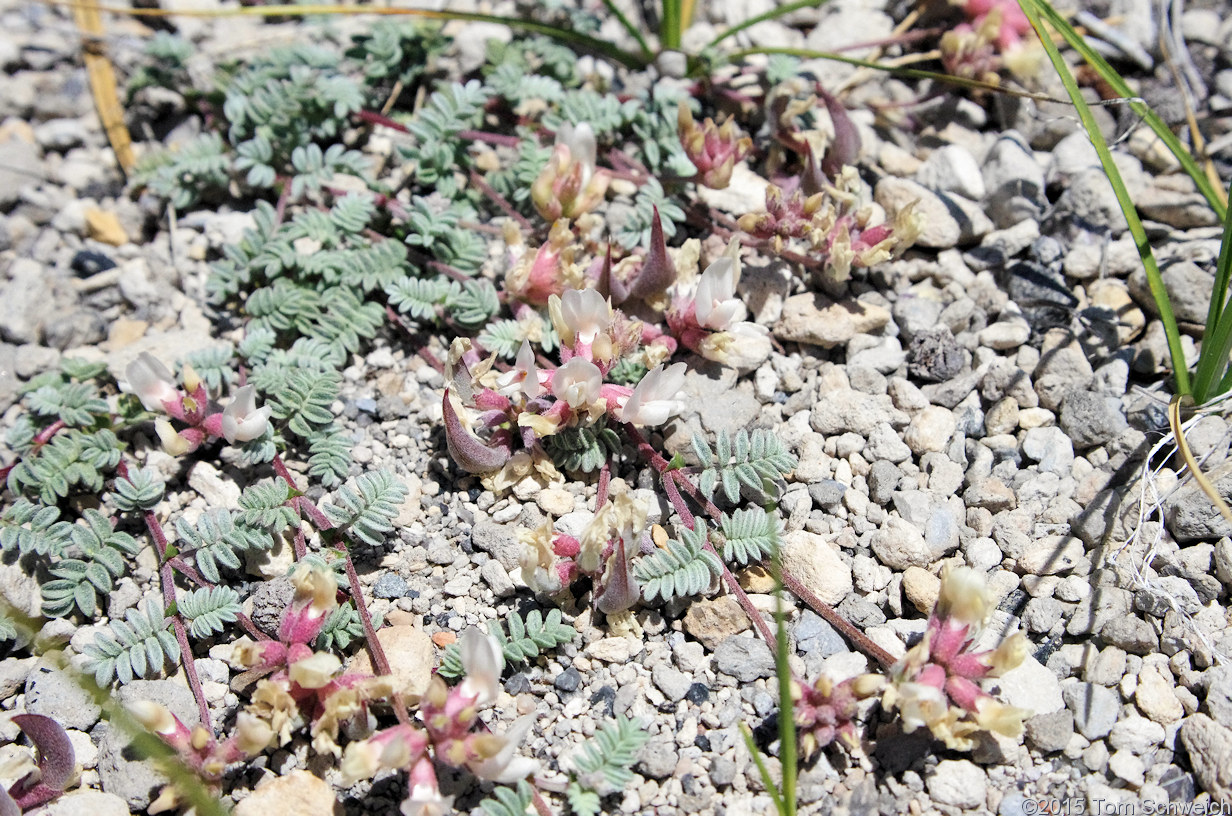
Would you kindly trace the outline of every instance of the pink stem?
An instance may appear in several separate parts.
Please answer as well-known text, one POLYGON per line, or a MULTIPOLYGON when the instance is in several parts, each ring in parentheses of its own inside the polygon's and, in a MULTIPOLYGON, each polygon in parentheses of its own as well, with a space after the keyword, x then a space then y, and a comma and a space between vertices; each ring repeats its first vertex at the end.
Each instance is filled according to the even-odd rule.
MULTIPOLYGON (((208 706, 195 667, 195 662, 182 616, 177 611, 172 617, 173 630, 182 655, 182 661, 191 691, 198 705, 201 724, 213 734, 213 728, 208 706)), ((167 556, 168 541, 152 509, 143 513, 145 523, 153 541, 160 563, 159 571, 161 588, 165 607, 169 608, 176 604, 176 588, 174 582, 174 570, 167 556)), ((117 467, 118 476, 131 483, 126 462, 121 460, 117 467)))
POLYGON ((801 599, 866 655, 872 658, 884 668, 889 668, 897 661, 890 653, 870 639, 853 624, 847 620, 831 606, 820 599, 796 578, 784 570, 780 570, 782 581, 786 589, 801 599))
POLYGON ((48 443, 56 433, 66 427, 66 423, 62 420, 57 420, 38 433, 34 439, 32 444, 36 447, 40 447, 48 443))
MULTIPOLYGON (((678 478, 688 489, 692 487, 686 477, 670 467, 670 463, 642 437, 633 426, 625 424, 624 428, 639 449, 649 460, 659 475, 672 504, 690 529, 695 529, 696 519, 687 506, 677 487, 678 478)), ((721 566, 723 580, 749 619, 770 648, 772 653, 776 651, 777 640, 759 611, 752 605, 751 601, 707 536, 704 548, 715 555, 721 566)), ((717 507, 708 501, 704 503, 709 505, 708 511, 716 521, 722 516, 717 507)))
POLYGON ((470 170, 470 180, 475 186, 495 203, 508 216, 513 219, 527 232, 533 232, 533 225, 520 213, 498 192, 493 188, 475 171, 470 170))
POLYGON ((361 110, 355 114, 356 118, 365 123, 383 126, 399 132, 405 133, 409 132, 405 126, 382 114, 374 111, 361 110))
MULTIPOLYGON (((342 553, 351 594, 360 618, 369 655, 378 674, 385 675, 392 674, 389 662, 380 643, 362 592, 362 587, 350 553, 350 541, 343 531, 337 529, 329 519, 305 496, 301 495, 292 500, 298 509, 306 515, 319 530, 333 532, 343 543, 342 553)), ((277 454, 274 460, 275 471, 298 491, 294 479, 277 454)), ((410 723, 409 716, 400 694, 395 694, 395 711, 401 723, 410 723)))
MULTIPOLYGON (((31 453, 35 451, 39 448, 46 444, 61 430, 66 427, 66 423, 62 420, 56 420, 50 425, 38 433, 32 441, 31 453)), ((18 462, 0 468, 0 482, 4 482, 7 478, 9 474, 18 462)))
POLYGON ((490 133, 490 132, 474 130, 463 130, 458 133, 458 137, 464 140, 471 141, 477 141, 500 146, 517 147, 519 143, 518 137, 511 135, 490 133))

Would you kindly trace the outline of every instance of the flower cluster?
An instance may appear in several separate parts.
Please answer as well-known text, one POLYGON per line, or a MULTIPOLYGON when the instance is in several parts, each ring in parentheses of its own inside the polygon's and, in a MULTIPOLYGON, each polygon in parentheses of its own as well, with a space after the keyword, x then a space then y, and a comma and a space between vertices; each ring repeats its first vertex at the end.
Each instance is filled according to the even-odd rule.
POLYGON ((781 188, 771 185, 766 188, 766 212, 745 214, 738 222, 741 229, 759 239, 770 241, 775 252, 782 252, 793 241, 802 242, 810 252, 821 257, 825 274, 835 282, 845 281, 853 268, 865 268, 897 257, 914 243, 922 227, 913 206, 902 207, 892 224, 877 220, 881 211, 869 202, 867 189, 852 166, 842 167, 832 183, 824 183, 822 191, 806 197, 803 191, 798 189, 788 197, 781 188))
POLYGON ((287 743, 294 732, 308 723, 316 751, 341 754, 337 742, 340 725, 358 715, 366 714, 369 702, 390 697, 397 691, 390 678, 355 674, 340 674, 341 660, 331 653, 314 651, 309 645, 321 631, 328 616, 337 605, 337 584, 331 571, 301 565, 291 576, 295 594, 285 613, 279 629, 279 639, 240 644, 235 651, 235 660, 258 673, 270 673, 257 682, 247 713, 263 724, 269 735, 268 742, 287 743))
POLYGON ((547 163, 531 187, 531 198, 540 215, 551 223, 562 217, 575 218, 594 209, 603 200, 611 179, 610 172, 596 168, 597 142, 591 125, 584 122, 575 126, 567 123, 557 132, 555 146, 547 163))
POLYGON ((156 357, 143 351, 125 370, 130 391, 138 397, 145 410, 164 413, 188 426, 178 430, 168 419, 157 419, 155 428, 165 450, 172 455, 183 455, 192 452, 209 440, 223 437, 231 444, 247 442, 260 438, 268 432, 272 408, 268 406, 257 408, 254 387, 248 384, 235 390, 230 402, 220 410, 211 404, 205 385, 189 365, 183 368, 184 388, 178 387, 172 374, 156 357))
POLYGON ((1019 665, 1026 655, 1026 639, 1020 632, 1003 641, 995 650, 975 652, 974 641, 984 625, 991 606, 984 578, 969 567, 947 568, 943 571, 940 595, 921 641, 904 655, 891 670, 891 683, 886 689, 882 705, 898 708, 907 733, 925 726, 952 750, 971 750, 973 733, 984 729, 1012 737, 1019 736, 1029 712, 1001 704, 980 688, 979 681, 1001 675, 1019 665))
POLYGON ((1015 0, 967 0, 963 8, 967 20, 942 36, 940 47, 943 64, 948 72, 957 76, 972 78, 995 84, 999 81, 998 72, 1004 66, 1020 77, 1033 75, 1040 65, 1041 51, 1027 35, 1031 32, 1030 23, 1015 0))
POLYGON ((536 530, 519 532, 519 540, 525 547, 521 559, 523 581, 535 591, 550 594, 557 593, 583 574, 593 579, 596 588, 594 594, 596 609, 611 616, 629 609, 640 599, 641 591, 632 574, 631 564, 634 554, 654 548, 646 528, 647 510, 643 504, 633 499, 620 481, 613 480, 611 496, 598 511, 579 539, 554 532, 550 520, 536 530))
POLYGON ((740 271, 734 244, 730 253, 710 264, 691 288, 678 287, 677 295, 667 315, 668 324, 683 345, 707 359, 745 370, 752 369, 764 362, 772 350, 767 328, 746 320, 747 310, 743 302, 736 297, 736 288, 739 282, 740 271))
MULTIPOLYGON (((267 725, 257 718, 247 713, 239 713, 234 731, 227 739, 220 741, 203 725, 187 726, 166 708, 160 704, 149 701, 136 701, 127 708, 137 721, 175 751, 179 759, 212 789, 220 784, 227 765, 253 757, 262 752, 268 744, 272 736, 267 725)), ((159 795, 149 806, 148 813, 154 814, 176 810, 183 805, 183 794, 173 782, 163 787, 159 795)))
POLYGON ((451 360, 454 370, 442 404, 447 441, 452 456, 465 471, 482 474, 506 468, 508 477, 514 480, 534 468, 551 478, 555 470, 540 446, 543 440, 576 428, 601 428, 606 419, 642 426, 662 424, 681 407, 677 395, 684 382, 684 364, 654 365, 633 388, 607 381, 616 362, 633 357, 644 362, 668 357, 676 344, 652 327, 623 315, 595 288, 565 290, 562 295, 550 295, 547 309, 560 341, 561 364, 554 368, 540 368, 528 342, 523 343, 512 369, 502 373, 493 370, 494 359, 483 360, 466 342, 456 344, 451 360), (486 439, 476 433, 483 429, 486 439))
MULTIPOLYGON (((516 782, 539 769, 538 761, 516 756, 517 748, 533 723, 533 717, 521 717, 503 736, 487 733, 479 729, 478 711, 496 700, 505 661, 499 642, 475 629, 465 632, 459 642, 466 678, 452 690, 435 676, 419 705, 423 728, 405 723, 373 733, 369 738, 348 743, 344 754, 337 742, 342 724, 361 718, 360 727, 372 733, 366 717, 370 703, 392 699, 399 693, 391 678, 340 673, 341 661, 333 654, 313 651, 308 644, 317 637, 336 602, 337 585, 330 571, 301 565, 291 576, 296 591, 280 625, 278 639, 240 644, 234 658, 256 674, 269 673, 257 682, 250 704, 239 714, 233 735, 220 742, 203 726, 188 727, 161 705, 141 701, 130 708, 137 719, 172 748, 208 784, 218 784, 228 764, 257 755, 272 744, 286 745, 293 732, 309 723, 315 751, 340 756, 343 775, 351 783, 383 769, 408 769, 411 790, 401 809, 406 816, 430 816, 451 812, 449 798, 440 795, 433 760, 471 771, 479 777, 503 783, 516 782)), ((153 814, 179 805, 180 793, 170 784, 150 809, 153 814)))
POLYGON ((439 676, 434 676, 420 705, 423 729, 410 724, 397 725, 348 745, 341 764, 342 775, 349 784, 385 769, 409 769, 410 790, 400 809, 404 816, 433 816, 452 812, 452 799, 440 793, 433 760, 457 767, 466 767, 478 777, 504 784, 512 784, 539 770, 538 761, 516 755, 517 749, 533 724, 533 715, 521 716, 502 736, 478 730, 480 709, 496 701, 504 659, 498 641, 476 629, 469 629, 459 638, 460 656, 467 676, 461 684, 449 690, 439 676))
POLYGON ((800 748, 802 757, 809 758, 836 740, 843 742, 852 751, 858 746, 855 725, 859 703, 882 692, 887 682, 881 675, 863 674, 836 684, 824 674, 811 687, 793 679, 792 689, 794 721, 800 732, 800 748))
POLYGON ((729 185, 734 166, 752 151, 752 140, 736 128, 731 118, 720 127, 710 118, 705 119, 702 125, 697 125, 688 106, 682 102, 678 109, 678 131, 685 154, 698 171, 697 182, 713 189, 723 189, 729 185))

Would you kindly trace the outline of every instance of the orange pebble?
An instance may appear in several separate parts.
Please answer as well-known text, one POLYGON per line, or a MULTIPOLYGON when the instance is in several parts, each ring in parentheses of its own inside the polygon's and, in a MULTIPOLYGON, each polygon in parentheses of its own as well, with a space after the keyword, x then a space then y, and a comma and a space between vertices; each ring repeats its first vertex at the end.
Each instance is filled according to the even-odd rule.
POLYGON ((444 648, 453 643, 457 640, 457 635, 451 631, 438 631, 431 636, 432 641, 440 648, 444 648))

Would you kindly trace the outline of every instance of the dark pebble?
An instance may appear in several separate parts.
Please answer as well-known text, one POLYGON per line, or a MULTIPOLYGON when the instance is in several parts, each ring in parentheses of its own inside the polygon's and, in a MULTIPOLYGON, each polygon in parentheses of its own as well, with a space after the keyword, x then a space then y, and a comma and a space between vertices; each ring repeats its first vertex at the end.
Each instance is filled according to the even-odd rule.
POLYGON ((965 350, 957 343, 947 326, 918 333, 912 340, 908 348, 909 369, 910 373, 928 382, 945 382, 957 376, 966 367, 967 357, 965 350))
POLYGON ((505 689, 510 695, 515 695, 531 691, 531 685, 529 680, 524 673, 518 672, 509 678, 504 685, 505 689))
POLYGON ((555 678, 553 684, 558 690, 565 692, 573 692, 577 690, 581 683, 581 675, 575 668, 570 667, 555 678))
POLYGON ((103 253, 95 250, 81 250, 76 253, 72 259, 70 264, 73 271, 81 276, 86 277, 114 268, 117 264, 103 253))
POLYGON ((596 707, 596 711, 603 717, 612 717, 614 713, 613 708, 614 701, 616 694, 615 689, 610 686, 604 685, 589 698, 589 702, 596 707))
POLYGON ((704 735, 698 735, 695 739, 694 746, 707 753, 711 751, 711 743, 708 737, 704 735))
POLYGON ((693 683, 687 691, 685 696, 687 700, 695 704, 700 704, 709 700, 710 696, 710 689, 705 685, 701 683, 693 683))

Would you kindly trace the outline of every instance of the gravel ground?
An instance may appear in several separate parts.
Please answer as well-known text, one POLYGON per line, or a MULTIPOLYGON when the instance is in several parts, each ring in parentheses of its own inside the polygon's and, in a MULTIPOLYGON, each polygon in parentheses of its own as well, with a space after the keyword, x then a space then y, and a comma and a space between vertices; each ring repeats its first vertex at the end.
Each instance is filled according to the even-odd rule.
MULTIPOLYGON (((954 753, 874 711, 862 753, 827 752, 800 776, 803 813, 1033 813, 1031 799, 1125 804, 1232 802, 1232 672, 1228 668, 1232 529, 1169 460, 1153 462, 1165 512, 1139 518, 1142 463, 1166 428, 1165 341, 1134 247, 1092 150, 1070 111, 1006 97, 986 106, 945 95, 911 109, 912 129, 883 130, 859 105, 907 87, 884 79, 860 85, 852 99, 877 202, 890 213, 916 199, 927 224, 914 250, 857 278, 838 302, 807 289, 770 257, 747 257, 741 293, 777 341, 769 360, 744 376, 694 367, 685 384, 688 408, 658 439, 674 450, 695 430, 771 429, 800 459, 781 499, 786 557, 820 595, 895 656, 922 633, 943 563, 962 562, 988 574, 997 605, 988 637, 1023 630, 1033 645, 1025 664, 995 683, 1000 700, 1033 711, 1023 741, 988 737, 969 754, 954 753)), ((69 354, 106 360, 115 373, 143 349, 172 357, 240 335, 202 304, 209 261, 249 223, 244 212, 200 210, 182 214, 172 230, 158 201, 129 194, 95 116, 70 16, 53 6, 5 2, 0 19, 0 361, 0 408, 6 429, 26 410, 16 403, 21 384, 69 354)), ((651 736, 624 791, 606 802, 619 813, 763 814, 772 810, 736 725, 761 726, 778 711, 773 659, 730 596, 714 593, 697 601, 640 609, 632 633, 614 633, 584 598, 564 607, 580 637, 507 678, 491 722, 538 715, 523 752, 543 760, 545 780, 563 781, 560 764, 615 713, 639 718, 651 736)), ((356 557, 371 609, 393 625, 387 650, 406 671, 434 663, 451 634, 540 605, 521 579, 516 531, 554 519, 558 531, 578 532, 594 513, 594 483, 520 484, 498 497, 451 465, 440 430, 443 377, 391 331, 344 367, 341 415, 358 469, 391 468, 409 488, 394 536, 356 557)), ((1111 106, 1097 112, 1121 141, 1117 158, 1144 217, 1191 347, 1204 320, 1221 231, 1188 182, 1132 118, 1111 106)), ((57 814, 142 812, 150 802, 153 770, 133 760, 51 658, 19 651, 0 663, 0 708, 55 715, 77 745, 83 785, 47 808, 57 814)), ((396 777, 341 790, 333 760, 309 754, 306 739, 241 767, 227 778, 246 813, 321 813, 336 796, 348 813, 394 813, 405 789, 396 777), (291 785, 248 791, 265 777, 307 769, 328 783, 291 785)), ((161 515, 235 506, 245 474, 231 462, 171 459, 147 438, 134 452, 169 480, 161 515)), ((1232 102, 1232 54, 1223 7, 1187 10, 1181 24, 1211 91, 1203 106, 1215 142, 1232 124, 1219 116, 1232 102)), ((891 33, 881 2, 842 4, 755 29, 754 42, 826 47, 834 29, 891 33)), ((872 667, 826 623, 802 605, 788 607, 796 671, 847 678, 872 667)), ((205 52, 294 34, 294 24, 183 22, 205 52)), ((255 566, 239 585, 255 621, 277 619, 286 601, 285 561, 255 566)), ((227 643, 196 660, 213 714, 222 719, 237 706, 227 643)), ((1216 477, 1226 473, 1232 432, 1215 414, 1194 425, 1189 442, 1216 477)), ((141 556, 109 598, 104 622, 135 606, 155 586, 155 560, 141 556)), ((176 679, 134 682, 122 692, 196 716, 188 686, 176 679)), ((20 608, 38 612, 37 588, 18 562, 0 564, 0 592, 20 608)), ((761 182, 738 171, 731 189, 709 203, 735 216, 762 198, 761 182)), ((119 65, 132 60, 141 26, 115 18, 107 35, 119 65)), ((43 633, 78 651, 100 628, 51 620, 43 633)), ((652 501, 652 522, 670 514, 645 472, 619 474, 652 501)), ((763 576, 740 574, 756 606, 774 608, 763 576)), ((1171 80, 1142 76, 1142 96, 1162 104, 1171 80)), ((756 12, 734 4, 710 12, 717 27, 756 12)), ((1105 16, 1137 19, 1139 3, 1119 2, 1105 16)), ((855 69, 822 63, 818 74, 836 83, 855 69)), ((1154 50, 1154 33, 1129 28, 1127 34, 1154 50)))

